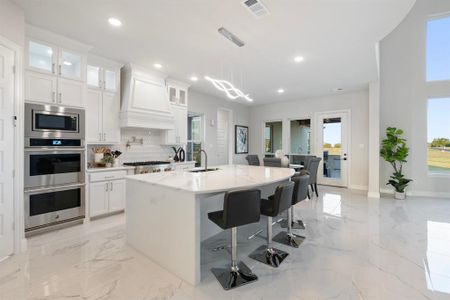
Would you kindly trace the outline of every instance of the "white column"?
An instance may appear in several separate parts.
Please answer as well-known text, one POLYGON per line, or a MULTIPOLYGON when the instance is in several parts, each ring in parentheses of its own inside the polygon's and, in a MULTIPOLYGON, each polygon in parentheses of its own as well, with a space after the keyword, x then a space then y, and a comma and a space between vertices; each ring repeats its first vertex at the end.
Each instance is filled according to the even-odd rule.
POLYGON ((379 82, 380 81, 369 83, 369 151, 368 168, 369 172, 368 177, 368 198, 380 198, 379 167, 379 162, 380 158, 379 154, 380 144, 380 86, 379 82))

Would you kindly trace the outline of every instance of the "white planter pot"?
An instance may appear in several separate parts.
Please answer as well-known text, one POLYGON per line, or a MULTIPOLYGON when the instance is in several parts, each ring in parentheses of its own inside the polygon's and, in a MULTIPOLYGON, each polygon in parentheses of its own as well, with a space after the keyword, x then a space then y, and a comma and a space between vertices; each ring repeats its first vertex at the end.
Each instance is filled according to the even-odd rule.
POLYGON ((404 192, 401 193, 396 191, 394 193, 394 198, 398 200, 405 200, 406 196, 406 193, 404 192))

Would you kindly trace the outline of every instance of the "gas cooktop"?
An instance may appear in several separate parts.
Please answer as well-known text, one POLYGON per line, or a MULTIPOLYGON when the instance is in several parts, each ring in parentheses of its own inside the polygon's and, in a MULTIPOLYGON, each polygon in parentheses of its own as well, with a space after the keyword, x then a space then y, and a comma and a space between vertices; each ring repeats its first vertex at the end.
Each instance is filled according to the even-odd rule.
POLYGON ((146 161, 142 162, 135 162, 123 163, 123 165, 130 166, 146 166, 159 165, 170 164, 170 162, 164 161, 146 161))

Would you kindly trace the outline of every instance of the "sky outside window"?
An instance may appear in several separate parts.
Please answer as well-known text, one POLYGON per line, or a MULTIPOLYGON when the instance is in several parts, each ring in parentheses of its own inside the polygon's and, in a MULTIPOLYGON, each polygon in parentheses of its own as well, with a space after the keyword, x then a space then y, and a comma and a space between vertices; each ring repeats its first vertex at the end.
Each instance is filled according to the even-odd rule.
POLYGON ((435 81, 450 80, 450 16, 448 17, 428 21, 427 34, 427 81, 435 81))

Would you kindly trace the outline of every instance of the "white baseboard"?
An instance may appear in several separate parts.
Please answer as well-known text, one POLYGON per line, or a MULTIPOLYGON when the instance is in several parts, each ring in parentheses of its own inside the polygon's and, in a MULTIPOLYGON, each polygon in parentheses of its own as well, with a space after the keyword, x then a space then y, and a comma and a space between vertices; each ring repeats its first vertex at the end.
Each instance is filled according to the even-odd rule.
POLYGON ((372 198, 379 199, 380 197, 380 192, 368 192, 367 196, 368 198, 372 198))
MULTIPOLYGON (((433 192, 429 191, 411 190, 407 190, 406 192, 407 196, 425 197, 440 198, 450 198, 450 193, 446 192, 433 192)), ((390 194, 394 194, 394 190, 385 188, 380 190, 381 193, 390 194)))
POLYGON ((356 190, 367 191, 368 189, 368 187, 367 186, 357 185, 351 185, 350 184, 349 189, 356 190))

